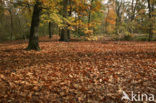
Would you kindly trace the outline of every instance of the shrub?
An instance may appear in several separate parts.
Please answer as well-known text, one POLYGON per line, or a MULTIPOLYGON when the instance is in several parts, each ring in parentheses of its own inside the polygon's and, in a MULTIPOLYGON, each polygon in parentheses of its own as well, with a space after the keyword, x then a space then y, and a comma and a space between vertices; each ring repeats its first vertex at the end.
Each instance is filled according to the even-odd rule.
POLYGON ((138 41, 147 41, 148 39, 148 38, 144 36, 142 37, 135 37, 135 40, 138 41))

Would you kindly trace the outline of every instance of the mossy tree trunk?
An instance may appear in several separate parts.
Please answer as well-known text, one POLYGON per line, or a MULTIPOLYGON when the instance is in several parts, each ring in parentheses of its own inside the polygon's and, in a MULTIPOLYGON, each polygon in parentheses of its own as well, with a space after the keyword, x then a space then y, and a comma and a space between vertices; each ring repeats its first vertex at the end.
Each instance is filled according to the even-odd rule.
POLYGON ((40 17, 41 11, 42 10, 41 7, 41 2, 37 0, 34 6, 34 9, 32 19, 30 31, 29 42, 27 49, 28 50, 40 50, 38 36, 38 30, 40 21, 40 17))

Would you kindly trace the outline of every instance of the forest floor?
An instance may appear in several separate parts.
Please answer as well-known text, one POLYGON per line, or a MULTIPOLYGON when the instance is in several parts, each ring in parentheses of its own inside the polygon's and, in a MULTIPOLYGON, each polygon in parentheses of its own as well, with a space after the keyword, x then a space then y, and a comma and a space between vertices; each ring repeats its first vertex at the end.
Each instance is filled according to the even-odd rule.
POLYGON ((27 51, 23 49, 27 47, 27 43, 1 43, 0 46, 0 102, 7 103, 9 102, 14 103, 22 102, 20 103, 31 102, 36 103, 40 102, 45 103, 49 102, 56 103, 128 103, 132 103, 127 100, 121 100, 122 94, 124 90, 130 96, 132 92, 140 95, 143 93, 154 94, 156 97, 156 42, 119 42, 115 41, 101 42, 72 42, 64 43, 66 42, 48 41, 45 42, 40 42, 41 51, 27 51))

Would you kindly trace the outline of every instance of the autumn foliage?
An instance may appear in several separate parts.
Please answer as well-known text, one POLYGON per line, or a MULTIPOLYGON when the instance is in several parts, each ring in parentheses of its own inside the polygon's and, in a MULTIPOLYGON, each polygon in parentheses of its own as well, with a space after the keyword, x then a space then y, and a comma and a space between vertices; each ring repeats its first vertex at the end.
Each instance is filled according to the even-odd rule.
MULTIPOLYGON (((121 99, 125 91, 129 96, 131 92, 140 94, 144 93, 156 95, 156 42, 154 42, 156 39, 156 7, 156 0, 0 0, 0 103, 79 103, 133 103, 133 101, 125 100, 121 99)), ((142 101, 143 103, 147 103, 147 101, 142 101)))

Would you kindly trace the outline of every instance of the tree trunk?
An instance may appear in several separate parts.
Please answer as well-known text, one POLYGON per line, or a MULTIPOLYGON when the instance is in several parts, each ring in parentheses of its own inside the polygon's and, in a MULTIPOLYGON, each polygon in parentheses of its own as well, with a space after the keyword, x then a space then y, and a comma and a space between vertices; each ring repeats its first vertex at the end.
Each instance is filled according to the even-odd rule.
POLYGON ((13 40, 13 18, 11 13, 11 38, 9 39, 13 40))
POLYGON ((77 28, 77 33, 80 37, 80 22, 81 18, 79 13, 78 15, 78 22, 79 20, 76 30, 77 28))
POLYGON ((91 21, 91 14, 92 8, 92 4, 94 0, 91 0, 90 4, 90 8, 88 14, 88 28, 89 26, 89 25, 91 21))
POLYGON ((149 36, 148 41, 151 41, 153 37, 152 26, 152 24, 150 24, 149 31, 149 36))
POLYGON ((88 28, 91 20, 91 11, 89 9, 88 18, 88 28))
POLYGON ((61 37, 61 28, 58 28, 58 32, 60 37, 61 37))
POLYGON ((116 34, 119 34, 119 27, 121 23, 121 17, 123 16, 121 16, 123 12, 120 11, 124 8, 122 8, 123 6, 123 2, 122 1, 120 2, 117 0, 115 2, 115 9, 117 17, 116 18, 116 31, 115 29, 116 34))
POLYGON ((68 42, 69 40, 68 34, 68 30, 65 28, 63 29, 61 29, 61 34, 60 41, 63 41, 68 42))
POLYGON ((52 24, 53 23, 49 22, 49 37, 51 40, 52 36, 52 24))
POLYGON ((10 16, 10 24, 11 28, 10 35, 10 39, 12 42, 13 38, 13 19, 12 10, 11 9, 9 10, 10 16))
POLYGON ((154 11, 154 0, 152 3, 151 0, 148 0, 148 5, 149 17, 150 22, 149 20, 150 23, 149 26, 149 31, 148 29, 149 35, 148 41, 151 41, 153 37, 153 22, 152 18, 153 16, 152 12, 154 11))
MULTIPOLYGON (((68 0, 68 4, 70 5, 70 11, 68 13, 70 17, 72 14, 72 5, 71 0, 68 0)), ((71 32, 69 28, 67 31, 68 39, 70 40, 71 39, 70 36, 71 32)), ((68 27, 70 26, 69 24, 68 27)))
MULTIPOLYGON (((65 27, 61 29, 61 32, 60 41, 63 41, 68 42, 69 41, 68 34, 68 29, 69 28, 65 27)), ((68 13, 67 10, 68 0, 63 0, 63 17, 66 18, 68 13)))
POLYGON ((37 1, 36 2, 34 6, 34 9, 32 19, 30 31, 29 42, 27 49, 28 50, 40 50, 38 36, 38 31, 40 20, 40 14, 42 9, 41 8, 41 2, 37 1))
POLYGON ((67 30, 68 40, 72 39, 70 37, 71 31, 69 29, 67 30))

